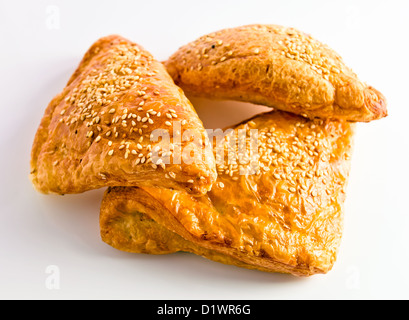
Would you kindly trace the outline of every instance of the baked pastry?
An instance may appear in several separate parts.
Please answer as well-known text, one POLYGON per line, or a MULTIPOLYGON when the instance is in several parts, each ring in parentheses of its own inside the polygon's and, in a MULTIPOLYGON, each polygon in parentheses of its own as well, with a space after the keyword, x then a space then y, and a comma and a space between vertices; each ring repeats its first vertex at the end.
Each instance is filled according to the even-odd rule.
POLYGON ((316 40, 309 35, 295 29, 274 25, 248 25, 240 27, 226 29, 203 36, 177 50, 165 63, 168 71, 175 81, 187 94, 209 98, 238 100, 268 106, 312 118, 316 117, 366 122, 387 116, 386 99, 379 91, 359 80, 357 76, 343 61, 339 54, 327 46, 316 40))
POLYGON ((280 111, 273 111, 258 116, 235 127, 214 148, 218 174, 218 178, 211 191, 201 197, 193 197, 186 192, 163 188, 113 187, 105 192, 101 207, 100 224, 102 240, 113 247, 123 251, 159 254, 180 251, 189 251, 217 261, 265 271, 289 273, 299 277, 328 272, 334 264, 342 235, 343 207, 349 170, 354 128, 355 124, 342 120, 311 120, 292 114, 280 111))
POLYGON ((106 186, 159 186, 170 188, 183 189, 193 194, 203 194, 209 190, 216 178, 215 160, 211 149, 207 148, 208 136, 193 107, 180 88, 176 86, 162 64, 153 58, 151 54, 140 46, 116 35, 100 38, 89 49, 62 92, 55 97, 49 104, 36 134, 32 148, 31 169, 30 177, 35 187, 41 192, 62 194, 77 193, 106 186), (180 160, 180 149, 190 147, 191 164, 180 160), (178 159, 174 160, 175 152, 179 152, 178 159), (185 139, 183 135, 187 131, 190 135, 185 139))
POLYGON ((103 223, 105 228, 103 236, 109 244, 123 251, 134 253, 157 254, 168 254, 181 251, 193 253, 221 263, 233 265, 249 269, 255 269, 271 273, 270 269, 245 263, 229 255, 224 254, 214 250, 208 249, 185 239, 176 233, 171 231, 148 216, 138 211, 134 211, 132 201, 128 200, 135 198, 135 190, 131 187, 116 187, 113 189, 108 189, 108 195, 112 190, 116 191, 111 195, 104 196, 102 207, 107 214, 103 216, 105 220, 103 223))

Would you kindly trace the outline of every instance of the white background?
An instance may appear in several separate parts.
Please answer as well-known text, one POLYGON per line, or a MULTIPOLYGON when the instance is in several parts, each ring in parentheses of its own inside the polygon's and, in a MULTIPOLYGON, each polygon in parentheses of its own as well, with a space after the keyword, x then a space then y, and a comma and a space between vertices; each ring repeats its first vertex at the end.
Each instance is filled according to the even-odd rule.
MULTIPOLYGON (((0 141, 0 298, 5 299, 403 299, 409 298, 409 247, 408 172, 409 64, 408 53, 409 1, 220 1, 52 1, 0 1, 0 106, 1 110, 0 141), (78 195, 55 196, 38 194, 32 187, 28 177, 31 146, 35 132, 48 102, 62 89, 87 49, 99 37, 115 33, 141 44, 159 60, 164 60, 182 45, 204 34, 221 29, 251 23, 270 23, 296 27, 333 47, 364 81, 383 92, 388 99, 389 116, 383 120, 359 124, 346 205, 344 235, 337 262, 329 274, 303 278, 248 270, 221 264, 187 253, 158 256, 123 253, 110 247, 100 240, 98 217, 103 190, 97 190, 78 195), (47 285, 48 266, 58 266, 61 288, 52 290, 47 285)), ((230 102, 214 102, 192 99, 206 127, 215 128, 236 123, 264 109, 250 105, 230 102)))

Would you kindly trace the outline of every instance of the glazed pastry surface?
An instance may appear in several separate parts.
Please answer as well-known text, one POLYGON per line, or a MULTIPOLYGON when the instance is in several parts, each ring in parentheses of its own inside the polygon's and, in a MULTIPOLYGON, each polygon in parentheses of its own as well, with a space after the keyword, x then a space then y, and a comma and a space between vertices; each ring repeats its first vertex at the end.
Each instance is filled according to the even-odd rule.
POLYGON ((205 35, 177 50, 165 63, 168 71, 178 85, 188 94, 209 98, 239 100, 272 107, 302 115, 309 118, 338 119, 366 122, 385 117, 387 113, 385 97, 377 90, 361 81, 357 76, 343 61, 340 55, 326 45, 298 30, 275 25, 250 25, 226 29, 205 35))
POLYGON ((158 186, 181 189, 193 194, 202 194, 209 190, 216 178, 215 160, 211 150, 206 152, 205 147, 208 142, 207 134, 193 107, 180 88, 176 86, 162 64, 154 59, 151 54, 140 46, 119 36, 114 35, 99 39, 89 49, 62 92, 51 101, 46 110, 35 137, 32 150, 30 177, 35 187, 43 193, 77 193, 106 186, 158 186), (183 141, 172 147, 158 135, 153 141, 152 136, 156 129, 167 129, 170 139, 188 129, 195 139, 183 141), (188 146, 194 151, 194 160, 189 166, 180 161, 173 161, 175 148, 188 146), (158 162, 151 155, 165 146, 172 149, 166 151, 170 163, 158 162))
POLYGON ((237 126, 223 138, 214 150, 217 165, 218 177, 211 191, 200 197, 193 197, 186 192, 164 188, 136 188, 116 187, 107 189, 101 207, 100 224, 102 240, 115 248, 126 251, 158 254, 179 251, 189 251, 220 262, 266 271, 288 273, 299 276, 305 276, 328 272, 334 264, 342 235, 343 207, 346 186, 349 173, 354 124, 341 120, 311 120, 282 111, 273 111, 258 116, 237 126), (246 151, 238 150, 240 138, 246 140, 246 151), (249 143, 256 138, 256 149, 249 143))

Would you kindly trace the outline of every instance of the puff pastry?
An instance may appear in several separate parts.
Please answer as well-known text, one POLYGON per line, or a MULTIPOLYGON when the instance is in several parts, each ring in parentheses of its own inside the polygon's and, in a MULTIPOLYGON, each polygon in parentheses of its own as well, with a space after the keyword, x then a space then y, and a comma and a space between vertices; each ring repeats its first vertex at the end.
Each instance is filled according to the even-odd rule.
POLYGON ((248 25, 240 27, 226 29, 203 36, 177 50, 165 63, 168 71, 178 85, 188 94, 209 98, 239 100, 272 107, 312 118, 327 118, 366 122, 387 116, 386 99, 379 91, 359 80, 357 76, 343 61, 340 55, 326 45, 316 40, 309 35, 295 29, 274 25, 248 25))
POLYGON ((113 247, 123 251, 159 254, 180 251, 189 251, 220 262, 266 271, 288 273, 299 276, 305 276, 328 272, 334 264, 342 235, 343 219, 343 205, 349 172, 355 124, 342 120, 309 119, 281 111, 273 111, 258 116, 235 127, 214 149, 217 164, 218 178, 211 191, 200 197, 193 197, 186 192, 164 188, 113 187, 105 192, 101 207, 100 224, 102 240, 113 247), (235 143, 240 136, 246 138, 246 152, 238 151, 239 144, 235 143), (257 148, 251 148, 252 129, 257 129, 257 148))
POLYGON ((151 54, 137 44, 116 35, 98 39, 86 53, 77 69, 71 77, 63 91, 50 102, 41 121, 33 143, 31 162, 31 179, 35 187, 43 193, 77 193, 106 186, 157 186, 182 189, 193 194, 202 194, 209 190, 216 178, 215 160, 212 151, 207 151, 208 136, 193 107, 180 88, 176 86, 162 64, 154 59, 151 54), (168 151, 169 165, 152 159, 152 153, 163 147, 166 142, 161 135, 156 136, 156 141, 152 141, 152 135, 155 130, 164 128, 168 131, 171 147, 183 148, 187 146, 192 150, 192 163, 186 164, 182 161, 173 161, 174 148, 168 151), (172 138, 188 130, 194 138, 174 142, 172 138))

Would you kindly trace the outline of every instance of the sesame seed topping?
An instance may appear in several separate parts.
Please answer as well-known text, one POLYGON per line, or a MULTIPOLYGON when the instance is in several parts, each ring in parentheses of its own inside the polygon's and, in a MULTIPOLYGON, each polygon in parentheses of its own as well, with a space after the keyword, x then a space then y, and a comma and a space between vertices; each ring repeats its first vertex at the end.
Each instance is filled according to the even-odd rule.
MULTIPOLYGON (((123 150, 124 159, 130 159, 133 164, 152 163, 152 146, 143 142, 144 137, 150 137, 150 126, 155 123, 153 116, 161 117, 161 112, 153 109, 146 110, 150 100, 156 95, 160 95, 160 90, 141 85, 143 80, 156 74, 149 65, 153 59, 136 46, 121 43, 112 47, 104 58, 104 63, 98 65, 83 77, 64 99, 68 107, 59 111, 62 117, 57 120, 66 125, 72 125, 76 128, 86 127, 85 131, 75 130, 83 133, 88 138, 94 138, 95 143, 106 143, 109 147, 107 154, 112 157, 114 150, 123 150), (131 87, 135 89, 137 99, 132 106, 123 106, 127 101, 127 91, 131 87)), ((171 120, 178 117, 175 110, 169 108, 165 113, 168 120, 165 125, 172 126, 171 120)), ((159 162, 154 165, 165 169, 165 163, 159 162)), ((93 139, 89 139, 85 144, 91 146, 93 139)), ((164 152, 164 156, 171 156, 172 152, 164 152)))

